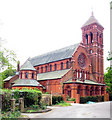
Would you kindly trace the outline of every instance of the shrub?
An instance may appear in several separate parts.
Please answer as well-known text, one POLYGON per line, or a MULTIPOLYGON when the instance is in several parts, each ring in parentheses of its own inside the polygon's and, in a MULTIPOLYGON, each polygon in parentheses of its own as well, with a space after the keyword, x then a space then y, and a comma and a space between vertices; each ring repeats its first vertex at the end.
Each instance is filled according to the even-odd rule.
POLYGON ((64 101, 62 102, 61 102, 57 105, 64 106, 62 107, 67 106, 71 106, 71 104, 64 101))
POLYGON ((66 101, 72 101, 76 102, 75 98, 70 98, 66 101))
POLYGON ((81 103, 84 104, 82 103, 87 103, 87 97, 80 97, 80 103, 81 103))
POLYGON ((10 102, 12 94, 11 90, 7 89, 3 90, 1 90, 2 92, 1 91, 2 97, 2 111, 9 111, 11 106, 11 100, 10 102))
POLYGON ((110 93, 109 96, 109 101, 112 101, 112 95, 110 93))
MULTIPOLYGON (((40 91, 35 90, 31 89, 24 89, 26 88, 22 89, 23 93, 24 103, 25 101, 25 106, 28 107, 31 105, 41 104, 40 103, 40 101, 42 96, 42 92, 40 91)), ((19 91, 20 91, 20 90, 19 89, 19 91)))
POLYGON ((40 102, 40 108, 43 110, 47 108, 47 104, 42 102, 40 102))
POLYGON ((13 112, 12 113, 10 112, 5 113, 2 115, 2 119, 11 118, 12 120, 12 118, 16 119, 17 118, 21 115, 20 111, 17 111, 13 112))
POLYGON ((52 96, 52 104, 54 105, 61 102, 62 100, 63 102, 63 97, 61 96, 52 96))
MULTIPOLYGON (((23 91, 23 95, 24 101, 25 106, 28 107, 31 105, 33 105, 40 104, 41 96, 42 96, 42 92, 40 91, 30 89, 26 89, 18 90, 20 89, 15 89, 14 92, 14 97, 16 100, 16 102, 20 102, 18 101, 20 97, 20 91, 23 91)), ((1 91, 2 97, 2 111, 9 111, 11 107, 11 101, 10 101, 12 97, 12 90, 7 89, 3 89, 1 90, 2 92, 1 91)))
POLYGON ((45 92, 44 94, 49 94, 49 92, 45 92))
POLYGON ((89 101, 97 102, 101 102, 104 101, 104 96, 89 96, 85 97, 80 97, 80 103, 83 103, 81 104, 86 103, 89 101))

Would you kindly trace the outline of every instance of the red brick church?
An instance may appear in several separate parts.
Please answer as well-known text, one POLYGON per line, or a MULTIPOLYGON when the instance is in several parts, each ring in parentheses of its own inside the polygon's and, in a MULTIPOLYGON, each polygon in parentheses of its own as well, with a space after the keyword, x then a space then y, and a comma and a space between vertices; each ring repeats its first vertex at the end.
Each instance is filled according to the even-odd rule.
POLYGON ((104 28, 103 27, 96 19, 93 14, 92 14, 86 23, 82 26, 81 31, 82 29, 82 41, 80 41, 80 43, 69 46, 58 50, 54 51, 32 58, 28 59, 21 67, 18 71, 19 75, 16 75, 11 78, 7 79, 4 80, 5 84, 5 87, 14 88, 12 89, 18 88, 20 89, 24 87, 32 88, 36 88, 35 87, 39 89, 43 92, 48 92, 53 94, 54 95, 60 95, 67 96, 67 95, 71 98, 77 98, 77 96, 89 96, 102 95, 106 94, 106 88, 104 78, 104 66, 103 45, 103 32, 104 28))

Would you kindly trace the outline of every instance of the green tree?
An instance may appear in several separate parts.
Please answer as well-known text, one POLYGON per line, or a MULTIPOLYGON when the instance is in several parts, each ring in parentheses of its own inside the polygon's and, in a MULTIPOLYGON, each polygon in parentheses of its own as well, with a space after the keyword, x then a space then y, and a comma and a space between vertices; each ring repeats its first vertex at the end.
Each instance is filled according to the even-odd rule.
POLYGON ((107 73, 104 74, 105 81, 107 88, 107 92, 108 90, 109 94, 112 94, 112 67, 108 67, 107 69, 107 73))
POLYGON ((10 76, 14 75, 14 71, 15 71, 13 63, 14 64, 16 61, 16 53, 15 55, 14 51, 10 50, 8 50, 4 48, 0 45, 0 88, 2 88, 3 84, 3 80, 9 76, 10 76))
MULTIPOLYGON (((104 75, 105 81, 107 88, 107 90, 111 96, 112 94, 112 66, 111 66, 107 68, 107 71, 104 75)), ((109 57, 107 59, 108 61, 112 61, 112 57, 110 56, 112 56, 112 52, 109 52, 109 57)))
POLYGON ((7 77, 15 75, 15 72, 17 70, 10 67, 8 68, 4 71, 0 73, 1 79, 2 80, 6 79, 7 77))
POLYGON ((11 67, 15 67, 11 64, 14 62, 16 62, 16 53, 15 55, 14 51, 5 49, 6 48, 1 48, 0 53, 0 66, 1 70, 5 68, 11 67))
POLYGON ((110 3, 110 9, 112 9, 112 0, 110 3))

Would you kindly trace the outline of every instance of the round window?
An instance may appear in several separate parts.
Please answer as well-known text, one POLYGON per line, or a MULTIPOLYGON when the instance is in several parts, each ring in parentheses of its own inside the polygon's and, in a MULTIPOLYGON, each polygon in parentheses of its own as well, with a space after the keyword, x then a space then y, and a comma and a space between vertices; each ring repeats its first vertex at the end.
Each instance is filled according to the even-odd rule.
POLYGON ((86 57, 84 53, 81 53, 78 57, 78 65, 82 68, 86 67, 86 57))

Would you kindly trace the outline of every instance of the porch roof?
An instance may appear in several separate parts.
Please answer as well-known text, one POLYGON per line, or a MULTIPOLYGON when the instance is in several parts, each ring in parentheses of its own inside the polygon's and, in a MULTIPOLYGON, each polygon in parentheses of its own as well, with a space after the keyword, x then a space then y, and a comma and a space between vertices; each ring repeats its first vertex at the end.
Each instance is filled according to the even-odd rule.
POLYGON ((16 80, 14 85, 12 85, 13 87, 16 86, 42 86, 37 80, 31 79, 18 79, 16 80))
POLYGON ((84 82, 79 79, 75 80, 77 81, 72 81, 72 79, 70 79, 67 81, 63 83, 79 83, 86 84, 99 85, 105 85, 105 84, 94 82, 96 81, 89 80, 85 80, 84 82))
POLYGON ((38 81, 42 80, 46 80, 53 79, 62 78, 62 76, 66 74, 70 69, 66 69, 64 70, 55 71, 51 72, 43 73, 37 75, 37 80, 40 80, 38 81))
POLYGON ((2 81, 6 82, 4 81, 8 81, 14 76, 10 76, 8 77, 2 81))

